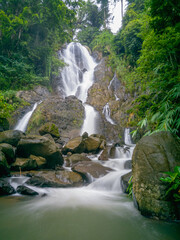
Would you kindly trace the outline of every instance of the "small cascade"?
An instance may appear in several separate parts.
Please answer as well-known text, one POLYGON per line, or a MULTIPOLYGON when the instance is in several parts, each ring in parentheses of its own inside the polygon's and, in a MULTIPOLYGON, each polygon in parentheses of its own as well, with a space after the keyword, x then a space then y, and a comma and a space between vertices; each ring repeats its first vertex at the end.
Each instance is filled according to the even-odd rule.
POLYGON ((61 81, 60 85, 61 85, 64 96, 75 95, 78 99, 82 101, 85 108, 85 120, 81 130, 81 134, 86 131, 88 134, 97 133, 96 129, 97 113, 92 106, 85 104, 89 88, 92 86, 94 78, 94 69, 97 64, 96 64, 86 48, 79 43, 72 42, 68 45, 66 49, 63 50, 60 55, 63 59, 67 65, 61 73, 61 81))
POLYGON ((117 79, 116 72, 113 77, 108 86, 108 90, 112 89, 114 93, 115 99, 117 101, 119 101, 119 99, 117 95, 117 88, 121 87, 120 86, 120 81, 117 79))
POLYGON ((104 115, 107 121, 113 125, 116 125, 114 121, 112 120, 110 116, 110 112, 109 103, 108 103, 104 106, 102 114, 103 112, 104 115))
POLYGON ((125 128, 124 135, 124 141, 126 145, 134 145, 132 142, 130 133, 130 129, 129 128, 125 128))
POLYGON ((19 176, 17 177, 12 177, 7 179, 10 185, 16 190, 18 186, 25 184, 25 182, 30 178, 28 177, 23 176, 19 176))
POLYGON ((39 103, 35 103, 32 109, 23 116, 18 122, 14 129, 15 130, 19 130, 23 132, 25 132, 29 121, 33 113, 37 107, 39 103))

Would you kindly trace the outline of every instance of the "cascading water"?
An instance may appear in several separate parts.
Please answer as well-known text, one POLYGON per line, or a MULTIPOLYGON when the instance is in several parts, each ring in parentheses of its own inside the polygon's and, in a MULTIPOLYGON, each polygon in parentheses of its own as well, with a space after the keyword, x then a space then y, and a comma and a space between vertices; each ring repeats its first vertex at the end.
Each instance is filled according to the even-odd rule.
POLYGON ((104 106, 103 110, 103 114, 104 114, 107 121, 113 125, 116 125, 114 121, 112 120, 110 116, 110 112, 109 103, 108 103, 104 106))
MULTIPOLYGON (((127 160, 131 159, 133 146, 127 136, 126 144, 130 145, 127 151, 124 152, 122 147, 116 147, 115 157, 106 161, 99 161, 97 156, 91 157, 92 160, 112 169, 108 174, 98 179, 91 179, 94 181, 87 186, 79 188, 46 188, 30 187, 44 196, 43 191, 46 195, 45 197, 27 198, 27 201, 16 202, 10 198, 0 198, 0 235, 2 239, 15 240, 47 239, 60 240, 58 239, 68 240, 73 238, 75 240, 90 240, 95 239, 110 240, 133 240, 137 238, 140 240, 156 240, 167 240, 178 239, 177 227, 173 225, 154 222, 141 216, 139 212, 133 207, 133 203, 122 192, 120 181, 121 176, 130 171, 124 169, 124 165, 127 160)), ((62 76, 62 88, 64 96, 75 95, 85 103, 88 89, 93 84, 93 72, 96 65, 90 56, 86 48, 77 43, 70 43, 61 55, 64 57, 65 62, 69 64, 63 71, 62 76)), ((95 125, 92 121, 94 109, 85 104, 87 125, 92 124, 91 131, 96 133, 95 125), (87 120, 90 116, 91 121, 87 120)), ((16 187, 23 178, 14 178, 12 183, 16 187)), ((125 132, 125 136, 129 134, 129 130, 125 132)))
POLYGON ((19 130, 23 132, 25 132, 29 121, 32 115, 39 103, 35 103, 32 109, 23 116, 19 121, 15 127, 14 130, 19 130))
POLYGON ((60 88, 62 88, 64 96, 74 95, 83 102, 85 109, 85 118, 84 123, 81 130, 81 134, 86 131, 89 135, 97 132, 96 127, 96 123, 98 115, 92 106, 85 104, 87 98, 88 90, 93 84, 94 76, 93 77, 95 65, 97 65, 93 59, 90 55, 87 49, 79 43, 71 42, 67 47, 60 55, 63 59, 67 65, 61 73, 61 79, 60 88))
POLYGON ((124 135, 124 141, 126 145, 133 145, 130 134, 130 129, 129 128, 125 128, 124 135))

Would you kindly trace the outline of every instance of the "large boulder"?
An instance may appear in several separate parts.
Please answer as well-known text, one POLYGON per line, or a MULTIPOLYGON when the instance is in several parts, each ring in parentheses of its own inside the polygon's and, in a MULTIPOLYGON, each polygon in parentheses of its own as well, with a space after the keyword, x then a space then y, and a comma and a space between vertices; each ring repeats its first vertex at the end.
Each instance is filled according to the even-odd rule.
POLYGON ((0 179, 0 196, 9 195, 15 193, 15 191, 13 187, 6 181, 2 179, 0 179))
POLYGON ((16 147, 18 143, 22 136, 23 138, 24 134, 24 133, 18 130, 6 130, 8 131, 0 132, 0 143, 7 143, 11 145, 16 147))
POLYGON ((7 162, 6 158, 3 152, 0 151, 0 177, 5 176, 7 176, 9 173, 9 166, 7 162))
POLYGON ((62 165, 64 162, 62 155, 60 151, 54 143, 47 138, 42 136, 30 135, 21 139, 17 147, 17 156, 25 158, 27 158, 31 155, 39 156, 45 158, 47 161, 46 167, 49 168, 55 168, 56 165, 62 165))
POLYGON ((72 167, 72 170, 81 174, 86 181, 91 181, 91 177, 96 178, 97 178, 101 177, 105 175, 111 171, 113 170, 111 168, 105 167, 98 163, 96 163, 92 161, 82 161, 84 162, 79 162, 72 167))
POLYGON ((1 143, 0 146, 0 151, 2 151, 5 155, 7 161, 9 165, 13 163, 14 161, 15 163, 15 151, 13 147, 9 144, 5 143, 1 143))
POLYGON ((100 150, 100 146, 102 142, 102 139, 101 139, 97 137, 90 136, 87 138, 83 140, 85 141, 83 141, 85 145, 85 151, 89 153, 90 152, 98 152, 100 150))
POLYGON ((67 154, 68 152, 75 153, 81 153, 85 151, 85 145, 83 141, 83 138, 79 136, 79 137, 74 138, 72 139, 63 147, 62 152, 63 154, 67 154))
POLYGON ((34 170, 38 168, 38 166, 36 160, 28 158, 16 158, 15 164, 14 162, 11 166, 11 170, 16 171, 25 171, 34 170))
POLYGON ((169 132, 159 132, 149 136, 143 137, 137 144, 134 150, 132 159, 133 173, 133 188, 134 194, 140 210, 143 215, 150 217, 168 220, 177 219, 175 205, 173 202, 166 200, 165 195, 167 190, 167 186, 161 181, 160 182, 160 177, 165 176, 163 173, 169 171, 173 172, 175 166, 180 165, 180 142, 169 132))
POLYGON ((39 130, 40 135, 50 134, 52 137, 56 137, 59 138, 60 136, 58 128, 55 124, 51 122, 48 122, 46 123, 42 126, 41 127, 39 130))
POLYGON ((39 171, 41 172, 33 173, 33 175, 26 183, 34 186, 43 187, 56 187, 54 188, 61 187, 75 187, 82 186, 84 181, 80 174, 70 171, 39 171))

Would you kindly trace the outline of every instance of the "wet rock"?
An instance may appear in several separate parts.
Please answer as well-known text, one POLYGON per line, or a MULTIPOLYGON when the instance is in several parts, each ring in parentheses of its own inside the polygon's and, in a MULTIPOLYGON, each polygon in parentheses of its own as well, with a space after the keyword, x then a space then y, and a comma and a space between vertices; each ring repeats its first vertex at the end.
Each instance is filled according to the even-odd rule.
POLYGON ((128 193, 127 190, 127 189, 129 185, 129 181, 132 175, 132 171, 130 171, 130 172, 126 174, 121 177, 121 184, 122 190, 124 193, 128 193))
POLYGON ((21 168, 21 171, 25 171, 34 170, 38 168, 38 166, 36 160, 28 158, 16 158, 15 164, 14 162, 11 166, 11 170, 14 171, 20 171, 21 168))
POLYGON ((98 159, 104 161, 108 160, 109 156, 109 150, 107 146, 102 152, 99 157, 98 159))
POLYGON ((99 138, 91 136, 87 137, 89 138, 84 139, 84 141, 83 141, 85 145, 85 151, 89 153, 90 152, 98 152, 100 150, 100 146, 102 142, 103 141, 99 138))
POLYGON ((6 181, 2 179, 0 179, 0 196, 10 195, 15 193, 15 191, 13 187, 6 181))
POLYGON ((16 190, 19 194, 32 196, 39 195, 38 192, 35 191, 26 186, 22 185, 20 186, 18 186, 16 190))
POLYGON ((83 138, 81 137, 77 137, 72 139, 63 147, 62 152, 63 154, 67 154, 68 152, 75 153, 81 153, 85 151, 85 145, 83 141, 82 142, 83 138))
POLYGON ((0 146, 0 151, 2 151, 5 155, 7 161, 9 165, 13 163, 14 161, 15 163, 15 151, 13 147, 9 144, 5 143, 1 143, 0 146))
POLYGON ((40 156, 30 155, 29 159, 30 158, 32 160, 36 161, 37 165, 38 170, 39 169, 46 168, 47 161, 46 160, 46 159, 40 156))
POLYGON ((20 140, 17 147, 17 156, 27 158, 31 155, 39 156, 45 158, 47 162, 46 164, 46 168, 55 168, 56 165, 62 165, 64 161, 62 155, 60 151, 54 143, 47 138, 42 136, 30 135, 28 135, 20 140))
POLYGON ((24 133, 18 130, 6 130, 8 131, 0 132, 0 143, 7 143, 11 145, 16 147, 18 143, 23 136, 25 136, 24 133))
POLYGON ((59 138, 60 136, 58 128, 55 124, 51 122, 48 122, 46 123, 42 126, 41 127, 39 130, 40 135, 50 134, 52 137, 56 137, 59 138))
POLYGON ((84 132, 82 136, 83 139, 88 138, 88 133, 86 132, 84 132))
POLYGON ((169 200, 165 200, 165 196, 168 186, 161 181, 160 182, 160 177, 162 177, 164 172, 174 171, 174 167, 180 165, 180 142, 169 132, 158 132, 149 136, 143 137, 137 144, 134 150, 132 159, 133 167, 133 188, 134 194, 140 210, 142 214, 149 217, 162 219, 167 220, 172 220, 177 218, 177 213, 175 209, 175 203, 169 200))
POLYGON ((124 168, 127 169, 132 169, 132 160, 127 160, 124 165, 124 168))
POLYGON ((66 161, 70 162, 69 163, 69 166, 71 166, 78 162, 85 161, 90 161, 92 160, 82 154, 74 154, 70 156, 69 156, 66 161))
POLYGON ((34 174, 33 174, 32 178, 27 181, 26 183, 34 186, 43 187, 56 187, 54 188, 63 187, 73 187, 82 186, 83 184, 83 180, 80 174, 74 172, 68 171, 41 171, 34 174))
POLYGON ((0 151, 0 177, 7 176, 9 173, 9 166, 7 162, 6 158, 3 152, 0 151))
POLYGON ((90 175, 95 178, 97 178, 101 177, 105 175, 111 171, 113 170, 107 167, 102 166, 101 164, 90 161, 82 161, 84 162, 80 162, 76 164, 72 167, 72 170, 81 174, 84 178, 84 180, 85 178, 88 182, 89 176, 90 175))

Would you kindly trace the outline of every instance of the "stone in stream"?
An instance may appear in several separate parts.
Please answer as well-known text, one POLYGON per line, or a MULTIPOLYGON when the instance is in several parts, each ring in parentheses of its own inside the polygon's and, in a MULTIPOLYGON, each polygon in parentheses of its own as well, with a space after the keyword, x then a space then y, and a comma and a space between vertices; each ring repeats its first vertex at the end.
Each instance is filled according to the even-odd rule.
POLYGON ((60 151, 54 143, 55 142, 53 142, 47 138, 42 136, 32 135, 27 135, 20 140, 17 147, 17 156, 20 157, 27 158, 31 155, 39 156, 45 158, 46 160, 46 168, 55 168, 57 164, 58 165, 63 165, 64 161, 62 155, 60 151))
POLYGON ((63 147, 62 152, 63 154, 67 154, 68 152, 75 153, 81 153, 85 151, 85 145, 83 141, 83 138, 79 136, 79 137, 74 138, 72 139, 63 147))
POLYGON ((82 152, 91 153, 96 153, 100 151, 106 144, 103 136, 95 134, 85 138, 80 136, 72 139, 63 147, 62 152, 63 154, 67 154, 68 152, 75 153, 84 153, 82 152))
POLYGON ((39 193, 26 186, 22 185, 20 186, 18 186, 16 190, 19 194, 33 196, 39 195, 39 193))
POLYGON ((0 196, 10 195, 15 193, 15 191, 13 187, 6 181, 4 179, 0 179, 0 196))
POLYGON ((163 173, 165 172, 174 171, 174 166, 180 166, 180 142, 169 132, 159 132, 149 136, 143 137, 137 144, 134 150, 132 159, 133 171, 133 191, 140 210, 142 214, 149 217, 162 219, 165 220, 173 220, 178 218, 177 213, 176 207, 177 207, 176 203, 169 199, 169 200, 165 198, 166 192, 169 186, 160 180, 161 177, 165 177, 169 176, 163 173))
POLYGON ((132 169, 132 160, 127 160, 124 165, 124 169, 132 169))
POLYGON ((72 154, 71 156, 67 157, 66 162, 67 162, 69 166, 71 166, 78 162, 87 161, 91 161, 91 159, 82 154, 72 154))
POLYGON ((15 163, 15 151, 13 147, 9 144, 5 143, 1 143, 0 146, 0 151, 2 151, 5 155, 7 161, 9 165, 13 163, 14 161, 15 163))
POLYGON ((103 176, 109 173, 109 172, 113 170, 111 168, 105 167, 98 163, 96 163, 92 161, 82 161, 84 162, 79 162, 72 167, 72 170, 81 174, 86 181, 89 181, 89 175, 93 177, 94 178, 98 178, 103 176))
POLYGON ((10 169, 8 164, 4 153, 0 151, 0 177, 7 176, 9 173, 9 169, 10 169))
POLYGON ((121 184, 122 190, 124 193, 128 193, 127 190, 127 189, 129 185, 129 181, 132 175, 132 171, 130 171, 130 172, 126 174, 121 177, 121 184))
POLYGON ((0 143, 7 143, 11 145, 16 147, 18 143, 23 136, 24 136, 26 135, 22 132, 18 130, 6 130, 8 131, 0 132, 0 143))
POLYGON ((103 161, 107 161, 109 157, 109 149, 107 146, 102 152, 99 157, 98 159, 103 161))
POLYGON ((26 182, 27 184, 39 187, 53 187, 57 188, 62 187, 75 187, 82 186, 84 182, 83 179, 80 174, 70 171, 41 171, 37 172, 33 172, 32 174, 32 177, 26 182))

